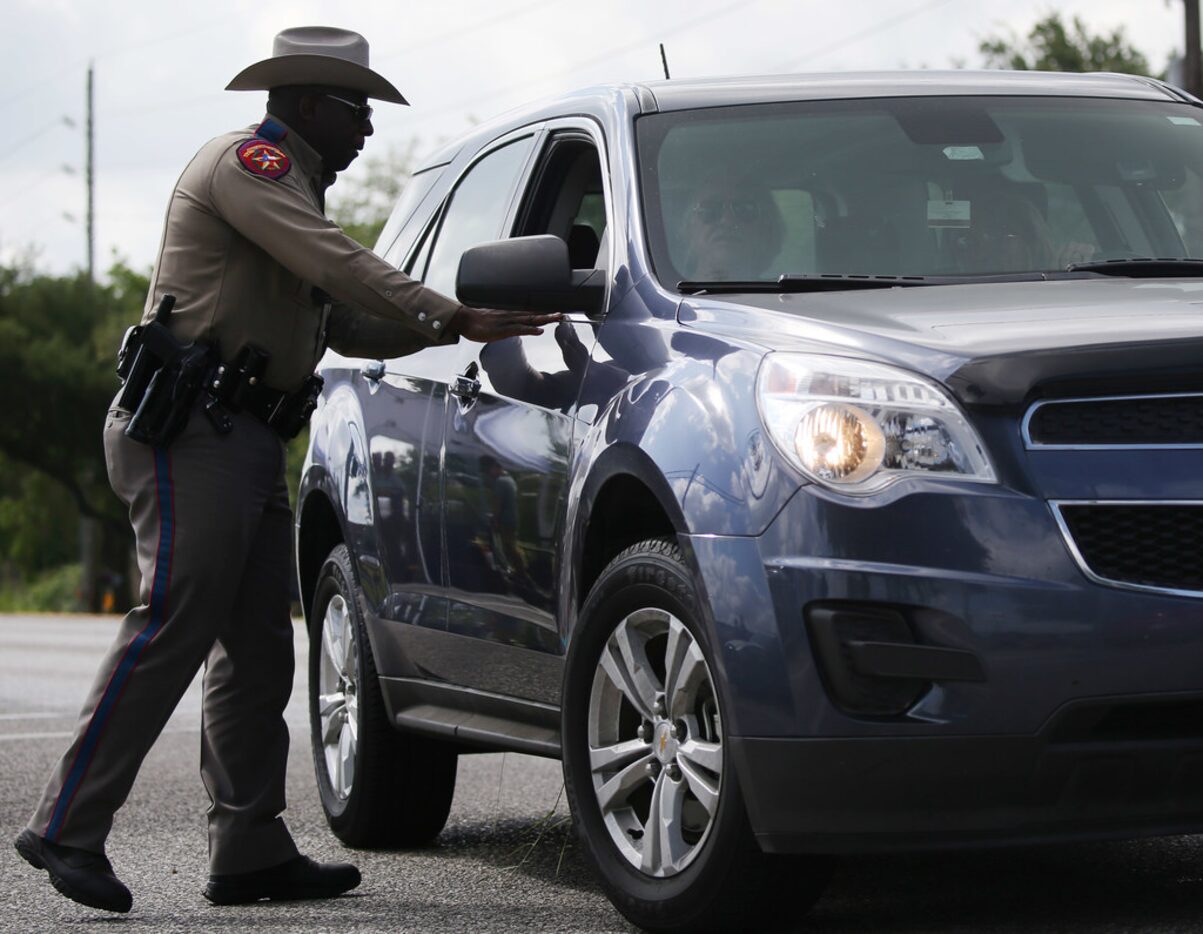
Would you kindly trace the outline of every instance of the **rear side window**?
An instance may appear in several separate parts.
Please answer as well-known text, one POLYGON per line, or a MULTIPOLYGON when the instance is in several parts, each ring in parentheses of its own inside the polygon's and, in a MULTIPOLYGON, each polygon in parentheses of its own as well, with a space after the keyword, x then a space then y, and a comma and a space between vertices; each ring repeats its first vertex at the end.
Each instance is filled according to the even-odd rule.
POLYGON ((441 175, 444 167, 437 167, 413 175, 406 183, 400 197, 375 245, 375 251, 389 259, 396 265, 395 256, 404 253, 406 245, 397 242, 398 235, 441 175))
POLYGON ((517 180, 528 158, 534 137, 525 137, 494 150, 475 163, 462 178, 451 195, 431 248, 428 263, 424 271, 415 265, 414 275, 422 279, 427 286, 451 298, 455 299, 455 281, 461 255, 468 248, 500 237, 502 224, 512 199, 517 180))

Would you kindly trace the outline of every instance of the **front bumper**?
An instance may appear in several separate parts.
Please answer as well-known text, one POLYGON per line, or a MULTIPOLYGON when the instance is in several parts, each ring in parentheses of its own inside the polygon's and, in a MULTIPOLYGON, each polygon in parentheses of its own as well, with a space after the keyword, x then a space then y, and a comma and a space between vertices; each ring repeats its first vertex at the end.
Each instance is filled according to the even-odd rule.
POLYGON ((713 638, 727 703, 727 730, 753 829, 767 851, 833 852, 1182 833, 1203 830, 1203 601, 1188 597, 1132 592, 1091 582, 1078 569, 1045 502, 997 487, 915 493, 870 508, 802 489, 761 538, 699 536, 688 538, 713 617, 713 638), (912 706, 895 716, 866 716, 842 707, 829 690, 805 620, 809 604, 843 603, 904 608, 919 643, 973 654, 985 679, 931 683, 912 706))
POLYGON ((762 848, 769 852, 872 852, 1177 834, 1203 832, 1203 738, 1153 741, 1057 742, 1054 729, 1035 736, 886 737, 827 739, 731 738, 751 823, 762 848))

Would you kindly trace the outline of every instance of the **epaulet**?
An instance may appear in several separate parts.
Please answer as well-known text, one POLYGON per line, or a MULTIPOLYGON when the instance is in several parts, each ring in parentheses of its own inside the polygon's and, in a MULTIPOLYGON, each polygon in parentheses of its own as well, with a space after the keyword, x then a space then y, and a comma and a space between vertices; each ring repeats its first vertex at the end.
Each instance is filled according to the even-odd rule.
POLYGON ((256 129, 254 137, 240 144, 237 153, 239 159, 245 168, 254 174, 277 180, 287 174, 291 167, 290 159, 276 144, 283 140, 288 131, 278 123, 269 118, 256 129))
POLYGON ((273 143, 279 143, 287 136, 288 130, 281 124, 269 117, 255 130, 255 136, 273 143))

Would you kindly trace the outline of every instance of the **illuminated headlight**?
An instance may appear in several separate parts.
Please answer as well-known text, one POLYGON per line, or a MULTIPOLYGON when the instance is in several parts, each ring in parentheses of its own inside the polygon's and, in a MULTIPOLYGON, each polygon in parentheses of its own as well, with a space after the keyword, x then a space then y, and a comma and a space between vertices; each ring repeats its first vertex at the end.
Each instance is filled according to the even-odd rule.
POLYGON ((872 493, 906 476, 936 476, 947 479, 993 482, 996 476, 977 433, 942 388, 930 379, 886 365, 837 357, 785 353, 768 355, 760 370, 757 392, 762 419, 776 447, 804 474, 823 485, 849 493, 872 493))

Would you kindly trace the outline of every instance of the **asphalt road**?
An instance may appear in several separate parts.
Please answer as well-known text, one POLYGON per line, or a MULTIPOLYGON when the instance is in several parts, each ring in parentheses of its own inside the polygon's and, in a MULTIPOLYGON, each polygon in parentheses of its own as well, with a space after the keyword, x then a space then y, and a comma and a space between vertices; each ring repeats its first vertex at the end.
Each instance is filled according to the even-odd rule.
MULTIPOLYGON (((59 897, 4 841, 0 841, 0 932, 139 932, 264 930, 274 932, 631 931, 595 885, 568 828, 558 763, 514 754, 463 756, 451 818, 436 846, 422 851, 354 852, 343 849, 325 826, 313 784, 304 702, 303 664, 298 664, 298 681, 287 715, 294 734, 289 773, 289 824, 303 851, 320 859, 353 859, 364 873, 363 885, 346 897, 324 902, 215 908, 198 894, 206 877, 204 812, 208 801, 197 773, 200 701, 194 684, 152 752, 109 840, 109 856, 136 899, 132 913, 121 917, 93 911, 59 897)), ((828 892, 807 918, 782 917, 782 930, 825 932, 1121 932, 1125 931, 1192 932, 1203 930, 1203 837, 902 857, 841 859, 828 892)), ((11 841, 20 830, 53 763, 61 753, 98 659, 117 626, 112 618, 0 617, 0 834, 11 841)), ((305 651, 304 635, 298 627, 298 662, 305 651)))

